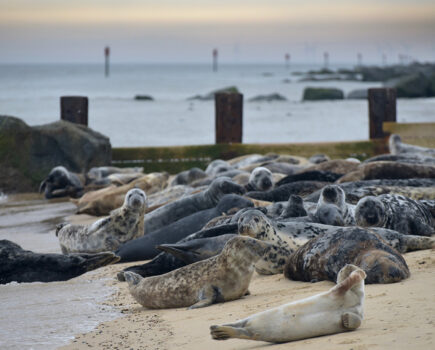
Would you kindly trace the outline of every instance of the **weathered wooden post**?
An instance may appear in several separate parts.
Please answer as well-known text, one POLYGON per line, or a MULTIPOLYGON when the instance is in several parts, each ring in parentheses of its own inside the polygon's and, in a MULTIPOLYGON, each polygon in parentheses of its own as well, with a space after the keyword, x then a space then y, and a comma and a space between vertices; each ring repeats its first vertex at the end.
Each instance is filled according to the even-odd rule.
POLYGON ((369 116, 369 139, 383 138, 385 136, 382 128, 383 122, 396 122, 396 90, 393 88, 372 88, 368 90, 369 116))
POLYGON ((243 113, 243 95, 239 93, 217 93, 215 96, 215 107, 216 143, 242 143, 243 113))
POLYGON ((63 96, 60 98, 61 120, 65 120, 71 122, 88 126, 88 98, 80 96, 63 96))
POLYGON ((286 69, 289 69, 290 65, 290 57, 291 57, 289 53, 286 53, 285 56, 286 69))
POLYGON ((104 50, 105 60, 105 77, 108 77, 109 75, 109 65, 110 51, 110 47, 108 46, 106 46, 104 50))

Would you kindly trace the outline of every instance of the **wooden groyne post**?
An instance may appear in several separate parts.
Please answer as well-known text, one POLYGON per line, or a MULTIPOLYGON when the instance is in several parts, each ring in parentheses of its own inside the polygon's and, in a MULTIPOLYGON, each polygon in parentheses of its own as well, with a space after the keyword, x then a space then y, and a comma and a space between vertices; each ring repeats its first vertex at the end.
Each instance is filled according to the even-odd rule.
POLYGON ((384 122, 396 122, 396 90, 393 88, 370 88, 368 91, 369 117, 369 138, 371 139, 382 138, 386 136, 383 131, 382 127, 384 122))
POLYGON ((60 99, 61 120, 65 120, 70 122, 84 125, 88 127, 88 98, 81 96, 62 96, 60 99))
POLYGON ((216 144, 225 143, 242 143, 243 115, 243 95, 239 93, 217 93, 215 96, 215 126, 216 144))

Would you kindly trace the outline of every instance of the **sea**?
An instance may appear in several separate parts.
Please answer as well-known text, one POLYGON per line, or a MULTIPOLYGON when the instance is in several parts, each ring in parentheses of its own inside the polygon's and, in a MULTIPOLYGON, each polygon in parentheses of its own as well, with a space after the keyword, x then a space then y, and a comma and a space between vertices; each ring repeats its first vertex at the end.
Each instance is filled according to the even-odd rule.
MULTIPOLYGON (((221 64, 217 72, 213 72, 208 64, 111 64, 109 77, 104 77, 104 67, 100 64, 1 64, 0 69, 0 115, 8 115, 20 118, 30 125, 39 125, 60 120, 60 96, 87 96, 89 100, 89 127, 109 137, 113 147, 161 146, 207 144, 214 144, 214 101, 188 100, 192 96, 206 94, 214 90, 234 85, 244 94, 243 143, 275 143, 366 140, 368 136, 368 106, 366 100, 353 100, 302 102, 303 89, 307 87, 337 87, 346 94, 353 90, 381 86, 381 84, 352 81, 301 82, 301 76, 294 73, 323 68, 315 65, 295 64, 289 68, 275 64, 221 64), (273 102, 249 102, 250 97, 278 93, 288 100, 273 102), (155 101, 138 101, 133 98, 139 94, 152 96, 155 101)), ((66 282, 38 283, 12 283, 0 286, 0 349, 54 349, 71 341, 75 334, 90 331, 100 323, 121 316, 119 311, 101 303, 114 293, 113 288, 106 286, 105 281, 95 281, 90 273, 66 282)), ((48 202, 36 195, 6 195, 0 192, 0 239, 9 239, 29 250, 44 253, 61 253, 54 232, 55 225, 76 212, 74 205, 68 202, 48 202)), ((435 120, 435 98, 427 99, 398 99, 397 110, 399 122, 427 122, 435 120)), ((329 68, 353 68, 348 64, 339 64, 329 68)))
MULTIPOLYGON (((243 127, 243 143, 313 142, 328 141, 364 140, 368 138, 368 105, 366 100, 351 100, 302 102, 303 91, 307 86, 320 87, 335 87, 343 90, 345 94, 355 89, 379 87, 380 83, 354 81, 332 81, 300 82, 301 76, 294 73, 323 68, 315 65, 294 64, 287 68, 283 65, 273 64, 221 64, 217 72, 213 72, 209 64, 111 64, 109 77, 105 77, 103 64, 42 64, 34 65, 2 64, 0 68, 0 115, 12 115, 20 118, 30 125, 50 123, 60 118, 60 96, 76 95, 89 97, 89 126, 109 137, 113 147, 162 146, 204 144, 213 144, 215 139, 214 131, 215 121, 214 102, 188 100, 192 96, 203 95, 220 88, 236 86, 244 96, 243 127), (279 92, 288 101, 266 102, 248 102, 251 97, 279 92), (133 98, 139 94, 152 96, 155 101, 138 101, 133 98)), ((398 122, 416 122, 435 121, 435 98, 425 99, 399 99, 397 108, 398 122)), ((330 69, 353 68, 350 64, 331 65, 330 69)))

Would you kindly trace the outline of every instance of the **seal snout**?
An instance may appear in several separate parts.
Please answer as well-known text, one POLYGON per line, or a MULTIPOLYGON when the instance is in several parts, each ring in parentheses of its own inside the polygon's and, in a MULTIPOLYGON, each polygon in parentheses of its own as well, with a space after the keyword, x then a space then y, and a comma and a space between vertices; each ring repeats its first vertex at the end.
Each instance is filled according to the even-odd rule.
POLYGON ((129 286, 133 286, 139 284, 139 283, 142 278, 141 276, 133 272, 129 271, 125 271, 124 274, 125 279, 127 282, 129 286))

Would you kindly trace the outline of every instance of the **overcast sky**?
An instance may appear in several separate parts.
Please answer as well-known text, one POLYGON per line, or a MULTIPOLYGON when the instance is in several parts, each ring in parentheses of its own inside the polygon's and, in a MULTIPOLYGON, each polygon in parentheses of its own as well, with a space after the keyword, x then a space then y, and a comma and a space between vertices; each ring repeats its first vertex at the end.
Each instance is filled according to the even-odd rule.
POLYGON ((364 62, 381 63, 384 53, 389 63, 396 63, 401 53, 422 61, 435 61, 435 0, 429 0, 264 0, 154 0, 0 0, 0 62, 101 62, 104 45, 111 45, 113 62, 210 62, 212 48, 218 48, 220 60, 230 63, 237 62, 282 62, 285 53, 290 53, 293 62, 322 63, 324 50, 329 52, 331 62, 356 63, 357 52, 362 52, 364 62))

